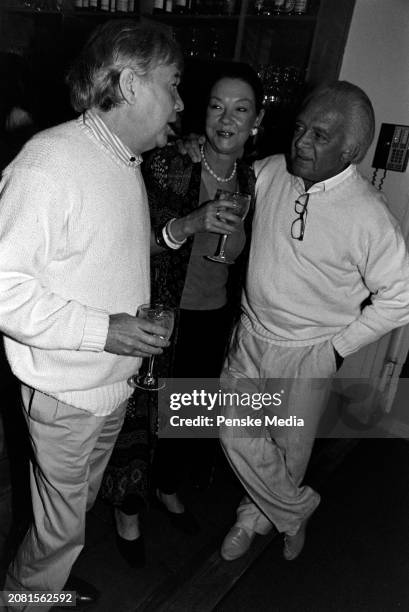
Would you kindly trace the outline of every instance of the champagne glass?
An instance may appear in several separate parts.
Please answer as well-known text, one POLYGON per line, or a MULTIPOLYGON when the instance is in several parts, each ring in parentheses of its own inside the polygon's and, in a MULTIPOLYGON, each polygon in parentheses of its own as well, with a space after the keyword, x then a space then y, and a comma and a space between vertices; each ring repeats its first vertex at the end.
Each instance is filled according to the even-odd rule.
MULTIPOLYGON (((138 312, 138 316, 149 320, 158 323, 167 330, 164 338, 168 339, 172 336, 175 318, 175 310, 161 303, 151 304, 145 304, 139 307, 138 312)), ((131 387, 146 390, 153 391, 161 389, 165 387, 165 383, 160 384, 153 370, 155 355, 151 355, 149 359, 147 372, 142 375, 135 374, 128 379, 128 383, 131 387)))
MULTIPOLYGON (((251 200, 251 195, 238 192, 230 192, 219 188, 216 193, 215 200, 226 200, 234 203, 234 208, 229 208, 228 210, 239 217, 243 220, 248 212, 251 200)), ((225 254, 225 247, 228 236, 228 234, 223 234, 220 238, 216 254, 205 257, 209 260, 225 264, 232 264, 235 262, 228 259, 225 254)))

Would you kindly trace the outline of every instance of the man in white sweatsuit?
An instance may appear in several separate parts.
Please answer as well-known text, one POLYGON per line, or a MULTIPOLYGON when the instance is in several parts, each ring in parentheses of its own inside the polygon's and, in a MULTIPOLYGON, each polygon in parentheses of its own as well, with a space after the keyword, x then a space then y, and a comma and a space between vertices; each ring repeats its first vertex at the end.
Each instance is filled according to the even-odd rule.
MULTIPOLYGON (((256 182, 256 203, 246 284, 242 298, 242 316, 234 334, 222 376, 226 390, 284 391, 281 406, 269 408, 269 416, 293 417, 293 427, 264 427, 255 437, 237 427, 224 427, 221 432, 222 444, 229 461, 247 491, 237 510, 237 521, 224 540, 220 554, 227 560, 237 559, 247 551, 256 533, 265 534, 274 526, 284 535, 284 557, 288 560, 296 558, 304 545, 306 522, 321 501, 318 493, 308 486, 300 486, 308 463, 317 428, 328 398, 328 382, 347 356, 393 329, 409 322, 409 262, 406 247, 397 222, 390 213, 382 196, 357 171, 355 164, 363 159, 374 135, 374 115, 372 105, 364 92, 350 83, 339 81, 316 89, 306 100, 296 120, 290 158, 287 162, 283 155, 275 155, 255 163, 256 182)), ((241 416, 239 407, 225 407, 227 417, 241 416)))

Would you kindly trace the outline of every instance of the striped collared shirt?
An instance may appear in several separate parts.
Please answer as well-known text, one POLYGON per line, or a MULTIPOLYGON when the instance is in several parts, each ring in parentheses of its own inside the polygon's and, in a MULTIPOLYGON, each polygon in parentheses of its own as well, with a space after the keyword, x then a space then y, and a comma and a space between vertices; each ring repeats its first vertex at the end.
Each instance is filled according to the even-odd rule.
POLYGON ((134 155, 132 151, 121 141, 121 139, 112 132, 98 114, 91 110, 86 111, 82 117, 84 124, 91 130, 94 135, 103 145, 117 156, 122 162, 131 167, 139 166, 142 162, 142 155, 134 155))

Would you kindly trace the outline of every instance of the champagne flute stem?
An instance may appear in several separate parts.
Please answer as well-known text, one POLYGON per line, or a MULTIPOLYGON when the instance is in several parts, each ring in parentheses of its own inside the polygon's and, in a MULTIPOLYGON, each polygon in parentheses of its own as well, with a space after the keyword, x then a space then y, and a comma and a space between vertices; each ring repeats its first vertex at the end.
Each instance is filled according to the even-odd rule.
POLYGON ((225 247, 226 241, 228 237, 228 234, 223 234, 221 238, 219 243, 219 247, 218 256, 224 257, 225 253, 225 247))
POLYGON ((153 368, 155 357, 155 355, 152 355, 149 357, 148 368, 146 375, 146 379, 151 380, 149 379, 153 379, 153 368))

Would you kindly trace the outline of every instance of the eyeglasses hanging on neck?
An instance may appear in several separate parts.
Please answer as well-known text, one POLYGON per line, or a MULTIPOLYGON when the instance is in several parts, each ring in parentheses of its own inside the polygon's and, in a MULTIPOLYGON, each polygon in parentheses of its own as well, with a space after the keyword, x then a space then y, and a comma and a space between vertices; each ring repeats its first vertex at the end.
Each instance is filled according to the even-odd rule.
POLYGON ((303 240, 305 231, 307 216, 307 207, 309 199, 310 194, 306 193, 299 196, 299 197, 295 202, 294 210, 298 216, 293 222, 291 226, 291 234, 292 238, 301 241, 303 240))

